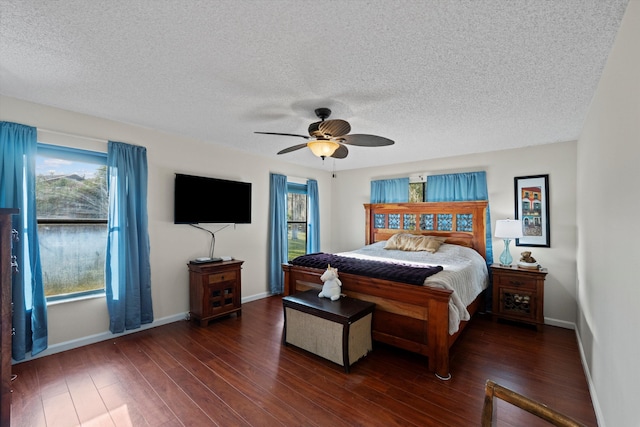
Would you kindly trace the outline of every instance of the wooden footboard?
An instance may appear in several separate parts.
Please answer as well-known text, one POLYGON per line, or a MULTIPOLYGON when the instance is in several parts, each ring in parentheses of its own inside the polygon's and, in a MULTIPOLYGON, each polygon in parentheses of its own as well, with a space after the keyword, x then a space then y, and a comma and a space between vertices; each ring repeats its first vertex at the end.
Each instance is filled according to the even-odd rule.
MULTIPOLYGON (((428 369, 442 379, 449 379, 449 349, 459 334, 448 334, 449 299, 452 291, 400 283, 350 274, 342 273, 340 277, 342 284, 342 292, 351 297, 375 303, 376 307, 373 318, 372 331, 374 340, 423 355, 428 357, 428 369)), ((322 285, 320 278, 324 270, 284 264, 285 296, 313 288, 320 290, 322 285)))

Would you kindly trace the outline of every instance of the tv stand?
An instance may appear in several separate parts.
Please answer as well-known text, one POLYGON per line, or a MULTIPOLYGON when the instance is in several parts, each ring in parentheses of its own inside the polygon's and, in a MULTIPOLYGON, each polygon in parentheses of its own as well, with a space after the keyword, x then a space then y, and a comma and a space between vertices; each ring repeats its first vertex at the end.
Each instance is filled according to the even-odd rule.
POLYGON ((239 317, 241 313, 241 267, 244 261, 238 260, 221 261, 200 263, 191 261, 188 265, 189 272, 190 318, 199 322, 200 326, 207 326, 211 320, 234 313, 239 317))

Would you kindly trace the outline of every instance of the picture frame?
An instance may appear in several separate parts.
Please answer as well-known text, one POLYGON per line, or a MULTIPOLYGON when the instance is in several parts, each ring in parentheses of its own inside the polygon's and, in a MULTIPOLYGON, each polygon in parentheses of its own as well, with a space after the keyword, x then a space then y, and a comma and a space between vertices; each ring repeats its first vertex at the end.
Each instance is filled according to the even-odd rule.
POLYGON ((515 219, 520 219, 522 222, 522 231, 523 237, 515 239, 515 246, 546 247, 550 247, 550 217, 549 213, 550 209, 549 192, 549 177, 546 173, 545 175, 523 176, 514 178, 514 187, 515 219))

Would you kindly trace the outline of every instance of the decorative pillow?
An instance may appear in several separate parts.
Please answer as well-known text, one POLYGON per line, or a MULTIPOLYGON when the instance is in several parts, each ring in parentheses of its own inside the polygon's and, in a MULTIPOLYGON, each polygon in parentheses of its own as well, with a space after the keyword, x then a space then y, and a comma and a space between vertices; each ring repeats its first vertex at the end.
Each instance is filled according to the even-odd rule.
POLYGON ((404 245, 407 237, 411 237, 410 236, 409 234, 395 234, 389 239, 388 239, 386 244, 385 245, 385 249, 391 249, 404 250, 402 249, 401 249, 404 245))
POLYGON ((389 239, 385 245, 385 249, 393 249, 407 251, 427 251, 433 253, 435 253, 446 238, 433 236, 425 236, 409 234, 395 234, 389 239))
POLYGON ((406 236, 403 240, 403 246, 399 249, 406 251, 424 251, 428 243, 428 239, 423 236, 406 235, 406 236))
POLYGON ((427 236, 430 237, 425 250, 431 253, 435 253, 439 248, 446 240, 447 239, 443 237, 427 236))

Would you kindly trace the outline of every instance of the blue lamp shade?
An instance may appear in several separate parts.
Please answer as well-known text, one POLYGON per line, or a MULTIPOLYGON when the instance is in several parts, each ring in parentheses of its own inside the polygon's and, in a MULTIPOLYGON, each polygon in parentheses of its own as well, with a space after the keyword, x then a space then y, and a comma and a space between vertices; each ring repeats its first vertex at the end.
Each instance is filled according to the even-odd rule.
POLYGON ((505 266, 510 266, 513 260, 512 255, 511 257, 509 246, 511 239, 519 238, 523 236, 522 231, 522 224, 520 220, 514 220, 509 219, 505 220, 500 220, 496 221, 495 233, 495 237, 504 239, 504 249, 500 257, 500 265, 505 266))

